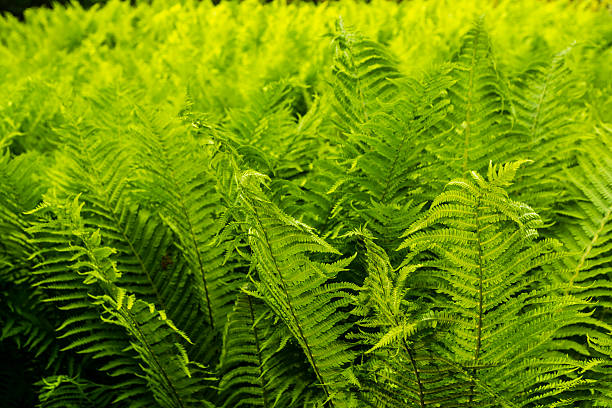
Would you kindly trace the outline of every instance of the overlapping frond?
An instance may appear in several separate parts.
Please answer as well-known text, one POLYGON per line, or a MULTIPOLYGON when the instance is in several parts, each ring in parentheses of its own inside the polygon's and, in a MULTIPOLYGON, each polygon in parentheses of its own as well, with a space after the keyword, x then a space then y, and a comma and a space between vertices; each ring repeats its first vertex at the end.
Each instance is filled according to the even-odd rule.
POLYGON ((317 382, 324 394, 323 400, 332 407, 344 398, 346 379, 343 375, 343 368, 354 358, 348 344, 341 338, 349 328, 347 307, 352 303, 350 290, 357 288, 350 283, 332 282, 333 278, 349 264, 352 258, 345 258, 333 263, 316 260, 316 255, 340 255, 337 251, 319 237, 307 226, 284 214, 272 203, 267 200, 260 187, 264 175, 252 172, 245 172, 240 179, 242 201, 248 214, 249 240, 258 274, 257 291, 270 308, 282 319, 305 354, 316 376, 317 382))
MULTIPOLYGON (((160 115, 156 118, 142 117, 142 125, 137 131, 133 142, 139 152, 135 183, 138 196, 144 198, 160 215, 164 223, 178 238, 178 253, 175 258, 185 258, 188 269, 180 273, 190 275, 187 291, 197 295, 192 301, 191 310, 183 310, 190 314, 199 308, 205 316, 207 322, 217 333, 221 331, 240 282, 239 265, 227 261, 228 247, 222 234, 227 221, 227 209, 222 201, 223 197, 217 190, 217 184, 211 164, 213 151, 207 148, 206 140, 203 146, 186 131, 186 127, 179 124, 173 119, 160 115)), ((197 330, 194 325, 202 325, 203 321, 198 314, 185 319, 185 328, 190 327, 194 334, 205 331, 204 326, 197 330)))
MULTIPOLYGON (((143 407, 154 403, 152 396, 148 393, 145 381, 139 377, 133 377, 130 373, 138 371, 138 365, 129 343, 120 329, 104 323, 99 318, 101 310, 99 306, 92 303, 90 296, 102 296, 106 290, 96 279, 91 277, 92 272, 86 263, 81 260, 83 243, 79 241, 79 236, 87 233, 83 221, 80 217, 81 205, 76 200, 69 204, 59 201, 54 202, 48 196, 46 207, 39 209, 36 213, 41 219, 30 228, 34 241, 41 248, 37 255, 43 259, 38 267, 37 273, 37 285, 43 289, 49 301, 53 302, 62 313, 61 326, 57 328, 59 338, 67 342, 64 352, 71 350, 79 353, 92 355, 96 361, 100 371, 107 372, 113 379, 114 384, 108 392, 113 394, 113 401, 131 401, 134 407, 143 407)), ((116 268, 111 267, 103 278, 107 281, 117 279, 119 274, 116 268)), ((98 232, 89 239, 101 240, 98 232)), ((108 256, 108 248, 100 254, 108 256)))
POLYGON ((556 234, 573 255, 565 260, 566 270, 559 278, 567 285, 566 292, 585 299, 594 298, 598 300, 595 306, 598 312, 594 316, 604 316, 606 310, 612 307, 612 286, 611 282, 612 272, 612 133, 601 129, 599 139, 586 144, 576 166, 567 169, 558 177, 558 181, 563 181, 573 199, 559 211, 561 222, 555 229, 556 234))
POLYGON ((381 45, 345 28, 343 20, 341 18, 336 21, 336 35, 334 39, 335 51, 335 62, 333 71, 334 79, 335 110, 337 117, 337 125, 344 133, 361 132, 360 126, 369 120, 371 114, 376 111, 381 103, 389 102, 397 92, 397 87, 393 81, 401 76, 392 57, 381 45))
POLYGON ((452 107, 448 120, 454 129, 438 138, 436 154, 447 167, 447 172, 436 172, 437 176, 445 176, 452 178, 462 175, 467 175, 470 169, 483 170, 489 161, 502 162, 515 157, 509 154, 508 147, 513 143, 520 143, 520 140, 510 140, 508 133, 510 124, 509 115, 509 103, 505 83, 497 68, 490 39, 485 26, 484 19, 481 17, 476 19, 472 27, 464 36, 460 47, 453 59, 453 68, 451 75, 454 81, 453 85, 448 89, 452 107))
MULTIPOLYGON (((559 334, 558 344, 561 352, 570 353, 586 359, 599 358, 600 354, 591 347, 590 337, 604 341, 612 330, 610 315, 612 304, 612 135, 604 129, 599 129, 600 138, 587 143, 577 161, 577 165, 568 168, 555 179, 564 184, 570 198, 558 211, 559 224, 554 227, 555 234, 571 252, 570 256, 564 259, 564 268, 557 269, 555 277, 561 292, 583 299, 594 301, 584 309, 582 318, 567 322, 559 334)), ((603 384, 610 381, 609 374, 602 373, 600 365, 596 365, 586 376, 595 382, 596 386, 587 388, 586 398, 591 398, 592 390, 601 398, 606 399, 607 388, 603 384)))
POLYGON ((0 152, 0 233, 2 240, 0 247, 0 273, 5 274, 11 272, 11 279, 19 280, 23 279, 23 268, 28 266, 27 258, 33 249, 26 231, 28 224, 21 213, 30 210, 38 204, 41 198, 42 186, 36 179, 42 159, 39 154, 32 152, 13 157, 8 151, 0 152))
POLYGON ((581 114, 581 107, 576 104, 575 92, 571 92, 572 80, 572 72, 568 65, 568 57, 572 50, 572 46, 558 53, 548 63, 535 63, 519 77, 512 81, 512 99, 515 122, 513 126, 513 135, 523 142, 512 147, 515 153, 535 161, 521 175, 518 183, 509 191, 522 201, 529 202, 547 221, 554 216, 550 213, 568 198, 564 186, 559 184, 555 176, 574 161, 575 149, 583 137, 577 128, 574 117, 581 114))

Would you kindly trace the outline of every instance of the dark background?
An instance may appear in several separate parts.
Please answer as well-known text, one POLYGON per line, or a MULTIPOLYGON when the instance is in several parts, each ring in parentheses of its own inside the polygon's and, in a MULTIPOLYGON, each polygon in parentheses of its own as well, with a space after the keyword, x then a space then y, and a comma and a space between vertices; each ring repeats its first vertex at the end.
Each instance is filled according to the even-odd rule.
MULTIPOLYGON (((22 19, 24 10, 31 7, 51 7, 52 4, 68 4, 69 0, 0 0, 0 13, 9 13, 14 15, 21 19, 22 19)), ((84 7, 91 7, 93 4, 100 3, 104 4, 105 0, 79 0, 78 2, 84 7)))
MULTIPOLYGON (((61 4, 66 5, 70 3, 70 0, 0 0, 0 14, 8 13, 12 14, 21 20, 23 19, 23 14, 26 9, 33 7, 50 7, 54 4, 61 4)), ((103 4, 108 0, 71 0, 81 4, 85 9, 95 4, 103 4)), ((295 0, 297 1, 308 2, 317 4, 321 2, 321 0, 295 0)), ((217 5, 221 0, 208 0, 217 5)), ((259 0, 262 2, 267 3, 273 0, 259 0)), ((128 0, 132 3, 144 0, 128 0)))

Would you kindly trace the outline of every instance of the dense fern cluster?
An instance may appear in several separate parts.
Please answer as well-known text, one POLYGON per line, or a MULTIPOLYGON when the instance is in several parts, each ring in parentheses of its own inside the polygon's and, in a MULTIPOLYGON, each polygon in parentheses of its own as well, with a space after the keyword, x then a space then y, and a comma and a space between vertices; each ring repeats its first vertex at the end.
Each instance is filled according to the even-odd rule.
POLYGON ((356 408, 367 407, 612 407, 612 18, 601 2, 463 1, 430 1, 310 4, 209 3, 158 0, 133 6, 117 1, 86 11, 75 6, 30 12, 23 24, 8 16, 0 19, 0 300, 1 342, 0 396, 1 406, 80 407, 310 407, 356 408))

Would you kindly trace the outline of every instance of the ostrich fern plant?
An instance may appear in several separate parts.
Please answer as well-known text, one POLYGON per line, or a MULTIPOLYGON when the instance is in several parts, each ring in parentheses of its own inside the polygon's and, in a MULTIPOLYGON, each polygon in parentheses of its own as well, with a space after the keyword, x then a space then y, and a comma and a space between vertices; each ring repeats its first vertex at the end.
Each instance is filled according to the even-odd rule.
POLYGON ((558 34, 548 15, 567 24, 567 32, 584 40, 550 38, 549 31, 501 31, 489 22, 508 28, 526 6, 507 1, 493 8, 477 0, 450 17, 423 1, 370 5, 339 2, 316 8, 309 5, 209 4, 159 0, 131 8, 119 0, 89 11, 74 8, 35 12, 25 24, 0 18, 0 93, 9 103, 0 103, 0 351, 11 358, 0 369, 0 399, 6 406, 75 407, 235 407, 292 408, 611 407, 612 171, 609 82, 611 18, 572 3, 572 16, 558 3, 529 4, 533 18, 558 34), (22 39, 28 30, 40 34, 51 53, 38 52, 25 64, 20 58, 41 46, 22 39), (16 80, 16 70, 26 71, 28 80, 16 80), (472 19, 480 7, 490 14, 472 19))

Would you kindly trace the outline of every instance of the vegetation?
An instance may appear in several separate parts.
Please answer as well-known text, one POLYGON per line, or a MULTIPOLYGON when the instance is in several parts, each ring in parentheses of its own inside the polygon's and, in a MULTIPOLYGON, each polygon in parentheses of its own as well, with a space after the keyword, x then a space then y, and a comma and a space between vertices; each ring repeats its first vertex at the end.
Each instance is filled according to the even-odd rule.
POLYGON ((336 407, 612 407, 612 16, 600 2, 470 1, 433 1, 309 4, 220 3, 160 0, 135 5, 112 0, 103 7, 43 9, 27 13, 25 23, 8 16, 0 19, 0 306, 1 337, 0 400, 4 406, 77 407, 336 407))

